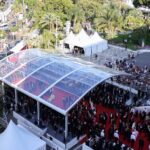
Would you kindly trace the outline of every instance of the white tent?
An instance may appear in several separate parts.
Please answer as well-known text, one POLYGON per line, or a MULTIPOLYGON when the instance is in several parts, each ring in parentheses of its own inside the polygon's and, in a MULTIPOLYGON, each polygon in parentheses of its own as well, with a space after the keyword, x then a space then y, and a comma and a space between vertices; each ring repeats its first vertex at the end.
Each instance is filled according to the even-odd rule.
POLYGON ((25 41, 23 40, 21 41, 15 45, 12 49, 10 49, 11 52, 16 53, 22 50, 27 46, 25 41))
POLYGON ((95 45, 97 47, 96 50, 98 52, 102 52, 102 51, 107 49, 108 48, 108 44, 107 40, 104 39, 100 37, 98 33, 96 31, 91 37, 91 44, 92 42, 94 46, 95 45))
POLYGON ((78 41, 79 42, 86 41, 90 40, 90 38, 87 33, 86 33, 84 29, 82 29, 76 36, 76 37, 78 41))
POLYGON ((92 49, 91 44, 88 43, 92 42, 90 40, 90 36, 88 36, 88 34, 82 29, 76 36, 76 40, 74 44, 74 48, 76 45, 76 47, 83 48, 84 49, 84 53, 86 56, 90 56, 92 50, 90 49, 92 49))
POLYGON ((75 41, 76 41, 76 35, 71 31, 66 38, 65 38, 63 43, 66 44, 68 44, 71 51, 73 49, 75 41))
POLYGON ((44 141, 37 137, 33 134, 28 131, 28 130, 23 127, 20 127, 16 125, 11 121, 10 122, 8 126, 5 131, 1 134, 0 135, 0 149, 3 150, 46 150, 46 143, 44 141))
POLYGON ((64 43, 70 44, 69 45, 71 52, 75 46, 76 47, 83 48, 84 50, 84 52, 85 56, 89 56, 93 54, 96 54, 98 52, 102 52, 102 51, 107 49, 108 48, 108 44, 107 40, 102 39, 98 34, 96 31, 92 36, 89 36, 83 29, 76 35, 74 35, 71 31, 70 34, 64 39, 64 43))
POLYGON ((74 43, 75 38, 76 38, 74 33, 71 31, 68 35, 64 40, 64 43, 70 44, 74 43))

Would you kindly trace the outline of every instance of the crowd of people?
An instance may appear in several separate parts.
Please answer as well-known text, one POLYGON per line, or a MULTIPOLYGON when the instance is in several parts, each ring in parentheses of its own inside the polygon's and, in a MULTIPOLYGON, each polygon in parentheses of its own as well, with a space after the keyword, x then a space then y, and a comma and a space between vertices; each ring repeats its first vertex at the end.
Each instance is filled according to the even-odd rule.
POLYGON ((106 66, 110 68, 114 68, 119 70, 121 71, 125 71, 127 73, 131 74, 132 76, 124 78, 117 80, 117 82, 121 82, 121 83, 129 85, 134 88, 138 90, 143 90, 141 91, 149 92, 150 90, 150 68, 146 67, 148 66, 140 67, 139 66, 135 64, 135 58, 134 54, 128 54, 128 57, 123 59, 116 59, 115 62, 109 62, 105 63, 106 66))
MULTIPOLYGON (((130 98, 131 94, 130 91, 122 89, 107 82, 103 82, 103 83, 97 86, 92 90, 71 110, 68 115, 68 134, 79 139, 82 135, 87 134, 88 140, 86 141, 87 145, 91 147, 95 150, 100 150, 98 149, 107 150, 131 150, 137 147, 141 150, 144 150, 144 146, 148 146, 146 141, 150 139, 150 113, 140 112, 131 112, 132 106, 127 106, 126 103, 130 98), (139 146, 135 145, 138 139, 139 146)), ((34 121, 35 124, 42 128, 48 127, 54 130, 56 134, 61 134, 64 138, 64 142, 67 140, 64 136, 65 130, 65 118, 61 115, 55 111, 47 107, 42 104, 40 106, 40 120, 37 120, 37 105, 36 101, 18 91, 19 102, 18 100, 17 111, 22 114, 28 119, 34 121)), ((14 98, 15 100, 14 90, 6 86, 5 90, 7 105, 7 109, 15 109, 14 98)), ((133 103, 136 107, 138 99, 145 97, 145 92, 139 91, 137 95, 132 93, 133 103)))
POLYGON ((53 110, 42 104, 40 104, 40 117, 38 121, 37 114, 37 102, 33 99, 27 96, 20 92, 18 92, 19 100, 17 107, 17 112, 23 115, 28 119, 32 119, 37 126, 38 124, 40 128, 45 128, 49 126, 50 124, 55 130, 55 131, 61 127, 64 127, 64 117, 60 114, 53 110))
POLYGON ((4 106, 4 110, 5 108, 7 115, 9 112, 10 114, 12 110, 13 111, 15 108, 15 97, 14 90, 8 86, 6 84, 5 87, 5 91, 4 106))
POLYGON ((138 136, 140 136, 140 139, 138 137, 139 143, 139 148, 142 149, 144 148, 144 138, 150 139, 150 117, 149 119, 150 114, 146 114, 145 112, 137 113, 139 112, 133 113, 131 111, 131 107, 124 104, 129 98, 129 92, 118 88, 111 85, 107 83, 105 83, 98 86, 85 97, 83 99, 69 115, 69 132, 77 136, 77 138, 86 133, 88 133, 89 141, 88 139, 87 144, 95 150, 103 149, 110 150, 119 150, 130 149, 134 148, 134 144, 136 141, 138 136), (141 137, 144 136, 143 140, 141 137))
POLYGON ((20 92, 18 92, 18 96, 19 100, 17 104, 17 112, 21 114, 25 117, 30 120, 31 119, 35 122, 37 121, 36 117, 35 117, 37 113, 37 105, 36 101, 31 98, 30 97, 25 95, 20 92))

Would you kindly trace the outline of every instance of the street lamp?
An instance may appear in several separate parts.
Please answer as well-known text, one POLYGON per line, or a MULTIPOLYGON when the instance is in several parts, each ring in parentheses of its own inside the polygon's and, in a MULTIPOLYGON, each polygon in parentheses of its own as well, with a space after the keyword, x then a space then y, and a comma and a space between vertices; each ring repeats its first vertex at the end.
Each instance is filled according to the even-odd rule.
POLYGON ((58 42, 58 19, 57 21, 58 18, 56 16, 56 26, 55 36, 56 38, 55 47, 57 50, 58 42))
POLYGON ((22 0, 22 15, 23 13, 22 22, 22 31, 23 29, 23 22, 25 14, 24 5, 24 0, 22 0))
POLYGON ((127 50, 127 44, 128 40, 126 39, 124 39, 125 46, 125 50, 127 50))
POLYGON ((91 48, 91 52, 90 57, 90 61, 92 61, 92 52, 93 54, 92 50, 92 46, 91 48))
POLYGON ((22 0, 22 4, 23 10, 22 8, 23 14, 23 18, 25 14, 24 7, 24 0, 22 0))
POLYGON ((3 34, 1 32, 0 37, 0 52, 2 50, 3 52, 3 47, 2 40, 3 34))

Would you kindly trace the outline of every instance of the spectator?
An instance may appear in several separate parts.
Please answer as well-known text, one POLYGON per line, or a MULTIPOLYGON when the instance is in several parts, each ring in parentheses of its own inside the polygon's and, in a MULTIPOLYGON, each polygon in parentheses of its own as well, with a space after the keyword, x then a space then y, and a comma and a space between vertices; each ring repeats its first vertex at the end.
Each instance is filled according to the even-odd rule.
POLYGON ((144 145, 144 141, 141 137, 139 140, 139 150, 143 150, 144 145))

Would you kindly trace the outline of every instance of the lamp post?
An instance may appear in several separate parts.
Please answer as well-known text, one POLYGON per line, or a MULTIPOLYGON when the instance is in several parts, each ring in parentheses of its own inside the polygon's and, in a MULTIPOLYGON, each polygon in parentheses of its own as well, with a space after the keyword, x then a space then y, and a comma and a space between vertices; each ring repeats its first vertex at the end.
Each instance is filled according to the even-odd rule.
POLYGON ((23 10, 22 8, 23 14, 23 18, 25 14, 24 7, 24 0, 22 0, 22 4, 23 10))
POLYGON ((56 50, 58 46, 58 19, 60 18, 56 17, 56 24, 55 37, 56 39, 55 46, 56 50))
POLYGON ((90 61, 92 61, 92 46, 91 48, 91 52, 90 57, 90 61))
POLYGON ((23 13, 22 22, 22 31, 23 29, 23 24, 24 20, 23 22, 25 14, 24 5, 24 0, 22 0, 22 15, 23 13))
POLYGON ((128 40, 126 39, 124 39, 125 46, 125 50, 127 50, 127 44, 128 40))
POLYGON ((4 35, 0 34, 0 51, 2 48, 2 36, 4 35))

